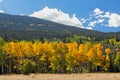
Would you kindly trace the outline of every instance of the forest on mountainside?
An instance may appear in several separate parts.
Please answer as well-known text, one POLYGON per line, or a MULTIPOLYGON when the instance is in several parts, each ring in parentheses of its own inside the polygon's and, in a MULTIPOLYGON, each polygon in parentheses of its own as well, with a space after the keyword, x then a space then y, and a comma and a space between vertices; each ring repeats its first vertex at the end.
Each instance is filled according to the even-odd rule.
POLYGON ((115 38, 118 40, 120 40, 120 32, 108 32, 110 33, 101 32, 93 30, 90 30, 78 27, 65 25, 53 22, 46 20, 36 18, 32 17, 24 16, 13 15, 5 14, 0 13, 0 37, 1 37, 6 41, 13 41, 28 40, 32 40, 30 41, 37 40, 44 41, 44 39, 46 39, 50 41, 58 40, 59 41, 65 42, 67 38, 75 37, 74 36, 74 35, 87 37, 88 38, 90 37, 91 39, 95 38, 93 39, 97 41, 108 39, 115 38))

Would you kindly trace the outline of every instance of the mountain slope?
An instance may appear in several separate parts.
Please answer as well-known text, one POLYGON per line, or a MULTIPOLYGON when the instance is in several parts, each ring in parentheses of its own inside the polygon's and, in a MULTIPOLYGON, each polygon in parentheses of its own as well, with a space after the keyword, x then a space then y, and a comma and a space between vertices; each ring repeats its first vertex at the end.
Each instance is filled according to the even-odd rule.
POLYGON ((71 26, 64 25, 49 21, 41 19, 30 17, 25 16, 21 16, 5 14, 0 13, 0 36, 6 39, 13 40, 13 39, 20 40, 24 40, 39 39, 48 38, 46 39, 51 39, 55 38, 60 39, 67 39, 65 38, 70 37, 74 35, 84 36, 89 37, 93 37, 91 38, 95 37, 98 40, 102 39, 111 38, 115 37, 120 38, 119 33, 106 33, 90 30, 79 28, 71 26))

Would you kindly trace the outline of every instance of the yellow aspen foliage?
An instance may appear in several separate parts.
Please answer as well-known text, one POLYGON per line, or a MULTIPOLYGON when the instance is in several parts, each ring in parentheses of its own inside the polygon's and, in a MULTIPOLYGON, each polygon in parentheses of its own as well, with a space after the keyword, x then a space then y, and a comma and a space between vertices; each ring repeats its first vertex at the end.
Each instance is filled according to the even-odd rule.
POLYGON ((106 55, 107 54, 111 53, 111 49, 110 48, 106 48, 105 51, 106 55))
POLYGON ((120 71, 120 52, 117 52, 114 62, 114 63, 118 68, 120 71))
POLYGON ((6 42, 3 47, 3 50, 6 55, 10 55, 11 51, 11 47, 9 43, 7 42, 6 42))
POLYGON ((103 46, 100 44, 95 44, 94 47, 94 55, 95 53, 94 58, 94 64, 97 66, 102 66, 102 65, 104 61, 104 59, 102 51, 103 46))
POLYGON ((37 56, 38 54, 39 56, 42 51, 42 43, 40 42, 35 42, 33 45, 33 51, 36 56, 37 56))
POLYGON ((77 54, 78 52, 78 45, 75 41, 74 43, 68 43, 66 44, 68 48, 68 52, 75 58, 79 55, 77 54))
POLYGON ((94 62, 94 59, 96 56, 94 52, 94 49, 92 47, 88 52, 87 54, 88 58, 88 59, 90 62, 94 62))
POLYGON ((106 62, 105 66, 105 70, 108 70, 110 66, 110 57, 111 49, 110 48, 106 48, 105 51, 106 54, 105 59, 105 64, 106 62))
MULTIPOLYGON (((100 68, 101 72, 103 70, 110 70, 112 65, 114 65, 116 66, 112 68, 116 68, 115 70, 119 69, 118 70, 120 71, 120 58, 119 45, 117 45, 114 48, 113 44, 110 48, 106 48, 105 50, 106 45, 98 43, 92 42, 86 42, 79 44, 76 42, 71 43, 57 42, 46 42, 34 41, 36 42, 24 41, 16 42, 10 41, 12 42, 5 42, 3 46, 1 46, 0 60, 5 60, 4 64, 1 64, 0 62, 1 70, 3 67, 3 71, 9 71, 9 72, 13 71, 14 72, 12 73, 21 71, 21 66, 22 66, 28 61, 33 62, 37 65, 35 65, 35 69, 33 68, 35 72, 56 72, 60 73, 69 72, 82 72, 86 71, 90 72, 99 70, 100 68), (111 65, 110 64, 111 62, 111 65)), ((117 40, 116 43, 117 44, 117 40)))
POLYGON ((35 55, 33 53, 34 50, 33 49, 33 44, 31 42, 27 42, 25 45, 24 50, 25 48, 25 55, 30 57, 31 56, 35 55))

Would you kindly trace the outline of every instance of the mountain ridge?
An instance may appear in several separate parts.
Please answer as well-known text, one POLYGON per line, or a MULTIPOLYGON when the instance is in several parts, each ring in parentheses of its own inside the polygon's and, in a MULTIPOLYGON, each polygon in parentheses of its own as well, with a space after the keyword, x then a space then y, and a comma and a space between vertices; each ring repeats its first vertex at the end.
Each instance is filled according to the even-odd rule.
POLYGON ((120 32, 111 32, 107 33, 98 31, 85 29, 72 26, 65 25, 54 22, 47 20, 37 18, 26 16, 13 15, 0 13, 0 36, 4 38, 6 38, 6 35, 10 40, 15 39, 21 40, 38 39, 42 39, 44 38, 51 39, 55 38, 60 39, 66 39, 68 37, 72 37, 74 35, 90 37, 94 38, 92 37, 94 37, 98 40, 102 39, 113 38, 118 38, 118 39, 120 38, 119 33, 120 35, 120 32))

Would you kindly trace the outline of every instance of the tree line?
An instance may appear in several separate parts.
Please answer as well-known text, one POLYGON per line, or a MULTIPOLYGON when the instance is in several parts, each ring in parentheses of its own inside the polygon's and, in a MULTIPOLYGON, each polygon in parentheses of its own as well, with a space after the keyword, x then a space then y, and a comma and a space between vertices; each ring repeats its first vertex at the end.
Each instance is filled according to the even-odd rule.
POLYGON ((119 46, 120 42, 119 41, 109 40, 109 45, 113 45, 111 46, 106 45, 105 46, 104 41, 102 42, 94 43, 89 41, 84 43, 79 44, 76 42, 69 43, 59 42, 47 42, 33 41, 35 42, 27 41, 19 41, 15 42, 11 41, 9 42, 5 42, 1 37, 0 39, 0 73, 4 74, 7 73, 21 73, 25 74, 32 73, 73 73, 92 72, 119 72, 120 70, 120 50, 119 46))

